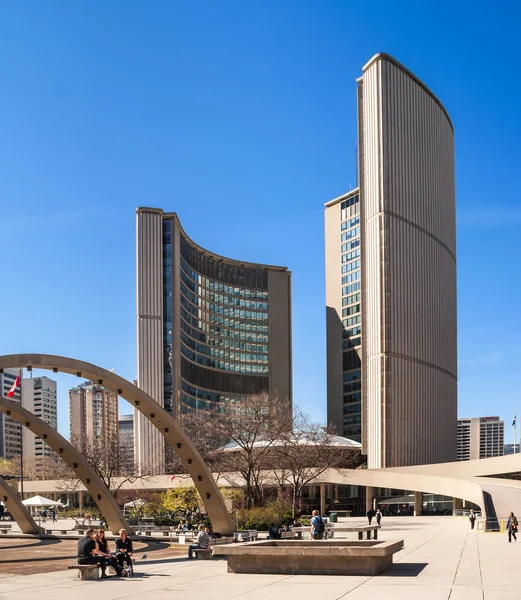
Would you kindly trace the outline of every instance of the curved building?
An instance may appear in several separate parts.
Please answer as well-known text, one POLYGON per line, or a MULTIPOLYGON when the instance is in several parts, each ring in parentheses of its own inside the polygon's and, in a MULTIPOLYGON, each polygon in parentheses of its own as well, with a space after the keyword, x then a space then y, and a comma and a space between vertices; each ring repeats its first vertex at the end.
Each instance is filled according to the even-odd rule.
POLYGON ((411 72, 389 55, 377 54, 364 66, 358 89, 359 188, 326 204, 326 241, 328 328, 328 417, 339 427, 359 426, 361 440, 371 468, 444 462, 456 460, 457 393, 456 223, 455 212, 454 133, 448 113, 436 96, 411 72), (357 249, 346 248, 340 236, 355 231, 350 223, 356 219, 357 249), (341 276, 354 278, 357 289, 348 293, 341 276), (345 316, 358 321, 354 328, 343 323, 345 316))
MULTIPOLYGON (((137 297, 138 385, 175 416, 195 410, 211 413, 224 405, 244 402, 248 395, 267 392, 274 396, 291 398, 291 275, 287 268, 243 262, 219 256, 206 250, 191 240, 184 231, 176 214, 152 208, 138 208, 137 213, 137 297)), ((135 437, 136 458, 142 472, 162 472, 164 465, 164 445, 161 438, 143 418, 137 415, 135 437)))

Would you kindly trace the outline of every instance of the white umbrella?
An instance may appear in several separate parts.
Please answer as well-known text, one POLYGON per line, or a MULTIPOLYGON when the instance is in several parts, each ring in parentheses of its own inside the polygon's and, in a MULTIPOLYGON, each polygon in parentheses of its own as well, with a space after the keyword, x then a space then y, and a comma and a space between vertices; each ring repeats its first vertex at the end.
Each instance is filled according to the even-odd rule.
POLYGON ((136 499, 136 500, 125 503, 124 506, 126 508, 138 508, 144 505, 145 503, 144 501, 140 499, 136 499))
POLYGON ((31 498, 21 501, 26 506, 37 506, 41 507, 48 506, 63 506, 62 503, 48 499, 42 496, 38 495, 31 498))

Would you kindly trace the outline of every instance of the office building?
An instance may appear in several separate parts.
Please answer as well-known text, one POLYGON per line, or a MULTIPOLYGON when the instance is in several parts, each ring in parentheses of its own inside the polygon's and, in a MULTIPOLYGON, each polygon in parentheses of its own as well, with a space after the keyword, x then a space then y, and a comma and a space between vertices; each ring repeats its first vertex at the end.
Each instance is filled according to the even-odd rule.
POLYGON ((456 460, 457 386, 457 349, 454 137, 451 120, 439 100, 416 76, 390 56, 379 53, 366 64, 358 81, 358 180, 356 189, 327 203, 325 209, 327 334, 327 379, 328 421, 335 425, 339 434, 361 441, 370 468, 401 466, 456 460))
POLYGON ((519 444, 508 443, 510 444, 504 444, 503 451, 503 455, 510 455, 515 453, 516 454, 520 453, 520 451, 519 444))
POLYGON ((125 466, 129 467, 134 465, 134 414, 129 415, 120 415, 118 422, 118 431, 121 455, 125 463, 125 466))
MULTIPOLYGON (((22 406, 44 421, 54 429, 58 429, 57 408, 57 382, 47 377, 36 377, 32 378, 23 378, 22 383, 22 406)), ((27 428, 23 428, 23 450, 25 458, 34 460, 35 473, 37 477, 45 477, 45 471, 49 466, 49 461, 56 461, 57 455, 41 438, 37 437, 27 428)))
POLYGON ((457 461, 481 459, 500 456, 504 455, 504 422, 497 416, 487 417, 463 419, 458 419, 457 426, 457 461))
MULTIPOLYGON (((210 413, 226 403, 244 402, 248 395, 266 392, 274 396, 291 399, 291 274, 286 268, 244 262, 222 257, 202 248, 186 235, 175 213, 165 213, 160 209, 138 208, 137 213, 137 315, 138 385, 175 416, 197 409, 210 413)), ((135 422, 135 439, 136 459, 141 469, 150 472, 161 472, 164 466, 164 444, 161 434, 138 413, 135 422)))
POLYGON ((88 381, 69 390, 70 415, 70 431, 71 439, 83 437, 95 441, 106 440, 107 442, 115 440, 118 435, 118 399, 116 394, 100 385, 88 381))
MULTIPOLYGON (((0 415, 0 457, 10 460, 19 459, 21 450, 21 424, 2 413, 0 415)), ((7 397, 8 392, 10 391, 19 374, 19 370, 9 369, 5 369, 0 374, 0 390, 3 397, 7 397)), ((14 402, 20 404, 20 386, 14 390, 14 395, 9 399, 14 402)))

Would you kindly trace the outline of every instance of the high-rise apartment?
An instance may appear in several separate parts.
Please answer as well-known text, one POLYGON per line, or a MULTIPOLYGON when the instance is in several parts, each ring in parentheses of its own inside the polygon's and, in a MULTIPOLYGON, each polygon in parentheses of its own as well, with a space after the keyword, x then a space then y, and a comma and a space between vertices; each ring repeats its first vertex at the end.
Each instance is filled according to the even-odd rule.
POLYGON ((325 210, 326 264, 328 418, 341 434, 361 441, 371 468, 442 462, 456 460, 457 382, 455 187, 453 126, 446 110, 436 96, 413 73, 387 54, 377 54, 365 65, 358 84, 358 188, 327 203, 325 210))
MULTIPOLYGON (((18 422, 3 414, 0 414, 0 456, 10 460, 19 458, 21 450, 21 426, 18 422)), ((10 391, 19 374, 19 370, 9 369, 4 369, 0 374, 0 391, 3 397, 7 397, 8 392, 10 391)), ((21 399, 20 392, 20 386, 14 390, 14 395, 8 399, 20 404, 21 399)))
MULTIPOLYGON (((33 378, 23 378, 22 383, 22 406, 56 430, 58 426, 57 411, 57 382, 47 377, 35 377, 33 378)), ((54 461, 58 458, 54 452, 41 438, 37 437, 28 429, 23 428, 24 457, 34 459, 35 472, 37 476, 45 476, 45 471, 49 461, 54 461)))
MULTIPOLYGON (((286 268, 245 262, 222 257, 202 248, 186 235, 175 213, 164 213, 161 209, 139 208, 137 212, 137 311, 138 385, 175 416, 195 410, 211 412, 226 403, 244 402, 248 395, 266 392, 274 396, 292 399, 291 351, 291 274, 286 268)), ((136 459, 141 469, 150 472, 161 472, 164 465, 164 442, 159 432, 138 413, 135 421, 136 459)))
POLYGON ((115 440, 118 435, 118 399, 116 394, 102 386, 89 382, 85 382, 69 390, 70 416, 70 428, 71 440, 82 435, 92 440, 115 440))
POLYGON ((457 460, 461 461, 481 459, 500 456, 504 455, 504 422, 497 416, 487 417, 464 419, 458 419, 457 424, 457 460))
POLYGON ((118 431, 121 453, 122 457, 126 464, 126 466, 130 466, 134 465, 134 414, 129 415, 120 415, 118 422, 118 431))

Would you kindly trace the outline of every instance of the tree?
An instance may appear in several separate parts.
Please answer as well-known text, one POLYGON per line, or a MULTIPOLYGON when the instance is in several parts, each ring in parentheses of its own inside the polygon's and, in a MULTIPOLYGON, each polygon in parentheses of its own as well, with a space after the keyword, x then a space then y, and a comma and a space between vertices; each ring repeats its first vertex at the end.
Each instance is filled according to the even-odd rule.
POLYGON ((202 502, 201 498, 195 486, 190 486, 188 487, 180 487, 172 488, 163 493, 161 499, 161 503, 164 509, 169 513, 175 515, 180 513, 185 517, 199 513, 202 502))
POLYGON ((358 468, 363 461, 360 449, 338 444, 334 438, 334 429, 312 421, 309 415, 300 408, 296 407, 293 416, 292 430, 282 432, 276 444, 271 445, 270 457, 275 476, 281 486, 290 485, 292 492, 293 515, 300 508, 303 490, 305 486, 311 483, 330 468, 358 468))
POLYGON ((226 405, 221 412, 215 414, 211 422, 217 438, 228 442, 228 446, 212 453, 214 464, 218 464, 221 470, 240 472, 245 482, 245 502, 247 508, 252 508, 256 503, 262 504, 264 492, 261 476, 263 470, 271 467, 269 459, 272 444, 282 433, 291 429, 291 403, 286 399, 281 399, 265 394, 247 396, 245 401, 235 404, 226 405))
POLYGON ((83 454, 85 458, 97 474, 112 492, 117 492, 127 482, 133 483, 142 477, 137 475, 131 452, 127 444, 121 442, 117 431, 106 436, 100 437, 94 437, 83 434, 71 436, 71 444, 83 454))

